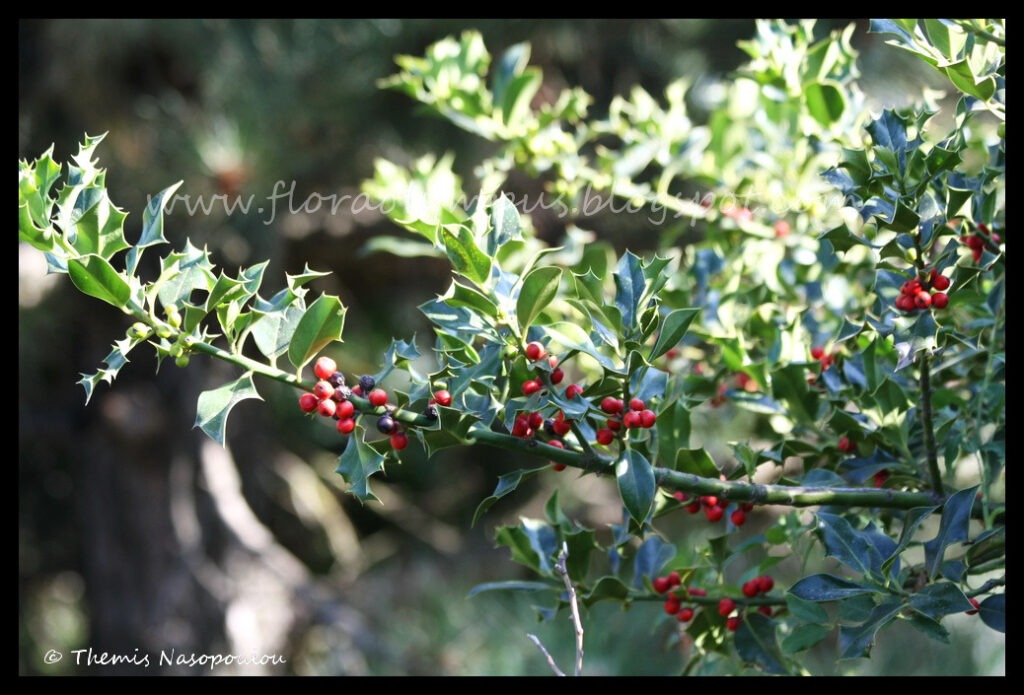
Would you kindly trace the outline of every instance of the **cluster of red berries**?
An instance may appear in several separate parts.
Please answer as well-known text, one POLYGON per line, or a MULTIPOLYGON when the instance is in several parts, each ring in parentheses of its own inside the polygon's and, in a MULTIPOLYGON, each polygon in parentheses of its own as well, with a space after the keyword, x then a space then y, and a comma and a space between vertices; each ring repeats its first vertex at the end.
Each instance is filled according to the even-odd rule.
POLYGON ((597 443, 607 446, 613 443, 623 429, 652 428, 656 423, 656 414, 647 407, 644 400, 634 397, 628 402, 628 411, 624 400, 611 396, 606 396, 601 400, 600 409, 608 416, 605 421, 605 427, 598 429, 596 435, 597 443))
MULTIPOLYGON (((813 346, 810 351, 811 358, 819 362, 821 367, 821 372, 828 370, 836 361, 839 352, 828 353, 822 346, 813 346)), ((808 384, 814 385, 818 380, 817 376, 813 375, 807 378, 808 384)))
MULTIPOLYGON (((314 364, 314 372, 318 379, 311 393, 303 393, 299 399, 300 409, 306 413, 318 412, 321 416, 335 418, 337 431, 345 436, 355 430, 355 418, 359 413, 354 403, 350 400, 352 395, 365 397, 374 408, 386 406, 388 398, 386 391, 376 387, 374 377, 367 375, 360 377, 358 385, 350 388, 346 385, 344 374, 337 370, 337 363, 332 359, 323 355, 314 364)), ((391 445, 396 450, 403 450, 408 444, 408 438, 389 411, 378 417, 377 430, 389 436, 391 445)))
POLYGON ((851 453, 856 451, 857 447, 856 443, 855 443, 846 436, 842 436, 838 442, 838 448, 842 451, 846 453, 851 453))
POLYGON ((978 223, 978 229, 981 234, 963 235, 961 238, 963 242, 972 252, 973 258, 975 263, 980 262, 985 245, 985 238, 988 237, 993 243, 997 245, 1001 242, 1001 238, 999 234, 994 232, 990 232, 987 226, 983 223, 978 223))
MULTIPOLYGON (((660 594, 668 594, 664 604, 664 609, 667 614, 676 616, 677 620, 684 623, 692 620, 695 614, 695 608, 683 605, 687 598, 696 597, 706 597, 707 591, 693 586, 683 590, 683 596, 673 590, 681 585, 681 578, 678 572, 673 571, 669 575, 656 577, 652 583, 654 590, 660 594)), ((718 613, 726 619, 726 628, 731 631, 736 631, 742 622, 742 613, 735 613, 737 604, 733 598, 721 598, 717 606, 718 613)), ((742 588, 744 596, 751 598, 771 591, 774 586, 774 580, 769 576, 765 575, 746 582, 742 588)), ((771 608, 767 605, 758 607, 758 611, 767 616, 772 614, 771 608)))
MULTIPOLYGON (((685 493, 678 491, 672 494, 681 504, 686 504, 685 510, 691 514, 695 514, 703 510, 706 518, 713 523, 719 521, 723 518, 725 510, 716 496, 702 496, 688 503, 688 498, 685 493)), ((743 503, 731 513, 730 519, 735 526, 742 526, 746 520, 746 516, 755 506, 751 503, 743 503)))
POLYGON ((895 301, 895 306, 905 312, 912 312, 918 309, 927 309, 931 307, 942 310, 948 306, 949 298, 945 292, 951 285, 949 278, 938 273, 937 269, 933 268, 924 282, 917 278, 906 281, 902 286, 900 294, 895 301), (929 289, 938 291, 929 293, 929 289))

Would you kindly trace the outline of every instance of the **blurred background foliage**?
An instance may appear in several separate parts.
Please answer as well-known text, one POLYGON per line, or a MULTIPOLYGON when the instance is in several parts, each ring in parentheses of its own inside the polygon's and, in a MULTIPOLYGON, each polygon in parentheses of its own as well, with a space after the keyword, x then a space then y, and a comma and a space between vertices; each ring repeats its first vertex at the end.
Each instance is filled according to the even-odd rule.
MULTIPOLYGON (((518 595, 465 595, 478 582, 515 578, 521 570, 492 545, 493 526, 543 514, 543 503, 557 486, 566 512, 599 529, 619 520, 618 499, 604 481, 540 475, 495 506, 478 527, 469 527, 475 506, 514 465, 507 452, 455 449, 389 471, 375 487, 383 503, 363 507, 347 496, 334 470, 339 441, 333 430, 300 415, 290 390, 261 382, 265 403, 238 406, 225 451, 191 430, 197 393, 228 378, 222 367, 197 358, 187 371, 166 365, 155 377, 153 357, 142 355, 85 408, 77 374, 93 370, 125 327, 123 317, 48 277, 36 253, 19 253, 19 673, 140 673, 137 666, 77 667, 69 650, 87 647, 125 654, 173 649, 188 653, 279 653, 287 659, 285 667, 237 670, 246 673, 414 675, 543 675, 550 671, 524 633, 535 632, 563 665, 571 661, 571 631, 562 618, 538 625, 534 609, 518 595), (51 648, 65 653, 62 662, 47 666, 42 657, 51 648)), ((345 342, 333 353, 345 373, 375 372, 391 337, 417 338, 427 356, 431 343, 415 307, 446 288, 449 275, 444 261, 365 252, 366 241, 380 234, 403 235, 373 209, 343 201, 331 212, 331 196, 356 196, 379 156, 407 164, 426 153, 455 153, 456 169, 489 154, 491 145, 421 111, 404 95, 378 89, 376 81, 395 72, 395 54, 417 54, 442 37, 478 28, 493 54, 527 40, 550 93, 577 85, 594 97, 591 116, 604 117, 612 98, 638 84, 654 95, 679 76, 712 86, 747 58, 735 43, 754 34, 752 20, 22 20, 19 25, 19 158, 34 158, 53 143, 57 161, 66 161, 84 135, 110 131, 100 153, 115 202, 131 213, 127 230, 137 229, 146 196, 184 178, 179 195, 222 202, 206 211, 180 204, 166 217, 167 237, 178 247, 188 238, 228 268, 270 258, 269 278, 310 267, 334 272, 316 288, 339 295, 349 308, 345 342), (324 195, 318 210, 303 202, 324 195)), ((678 674, 682 663, 676 625, 655 603, 620 608, 598 603, 585 618, 588 675, 678 674)), ((963 632, 979 631, 973 652, 935 644, 911 650, 919 637, 894 628, 881 637, 871 660, 834 663, 827 646, 809 653, 809 669, 815 673, 917 675, 1002 673, 1003 647, 965 616, 949 620, 955 646, 963 632)), ((865 95, 874 107, 904 104, 937 79, 913 58, 888 48, 860 22, 854 36, 865 95)), ((677 518, 663 527, 678 545, 695 531, 677 518)), ((739 439, 745 421, 738 417, 721 437, 739 439)), ((798 576, 798 561, 780 563, 777 576, 798 576)), ((829 19, 817 25, 822 35, 849 22, 829 19)), ((197 672, 152 663, 147 672, 197 672)), ((616 242, 617 226, 593 229, 616 242)))

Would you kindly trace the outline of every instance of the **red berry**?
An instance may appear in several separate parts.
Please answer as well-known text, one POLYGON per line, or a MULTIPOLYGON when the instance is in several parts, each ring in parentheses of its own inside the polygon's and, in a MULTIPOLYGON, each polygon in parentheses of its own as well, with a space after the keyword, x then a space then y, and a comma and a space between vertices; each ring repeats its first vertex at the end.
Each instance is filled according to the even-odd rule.
POLYGON ((910 280, 903 283, 901 287, 901 293, 913 297, 917 295, 922 289, 920 281, 916 279, 910 280))
POLYGON ((899 309, 906 312, 910 312, 915 310, 916 306, 913 298, 907 295, 901 294, 895 301, 895 306, 899 309))
POLYGON ((566 448, 564 444, 561 440, 556 439, 552 439, 545 442, 549 445, 556 448, 562 449, 566 448))
POLYGON ((707 594, 706 590, 700 588, 694 587, 689 587, 687 591, 689 595, 697 597, 705 597, 707 594))
POLYGON ((361 386, 357 384, 351 388, 351 394, 358 396, 362 396, 364 392, 361 386))
POLYGON ((878 488, 883 487, 889 477, 889 473, 885 470, 881 470, 874 473, 873 478, 875 487, 878 488))
POLYGON ((320 379, 329 379, 337 370, 337 365, 335 361, 329 357, 323 356, 316 361, 314 368, 314 374, 320 379))
POLYGON ((566 388, 565 392, 565 396, 567 399, 571 399, 583 393, 583 388, 576 384, 571 384, 566 388))
POLYGON ((552 428, 557 435, 563 436, 572 431, 572 420, 566 420, 561 410, 552 423, 552 428))
POLYGON ((550 380, 552 384, 558 384, 562 382, 564 378, 564 371, 560 368, 555 368, 550 375, 550 380))
POLYGON ((337 404, 335 413, 338 418, 345 418, 352 417, 355 412, 355 408, 351 401, 343 401, 337 404))
POLYGON ((686 608, 682 608, 676 615, 679 622, 689 622, 693 618, 694 614, 694 610, 688 607, 686 608))
POLYGON ((615 435, 613 431, 609 429, 602 428, 597 431, 596 439, 599 444, 606 445, 610 445, 614 441, 615 435))
POLYGON ((932 306, 937 309, 944 309, 948 306, 949 298, 947 294, 943 292, 937 292, 931 296, 931 300, 932 306))
POLYGON ((639 412, 630 410, 623 417, 623 425, 627 428, 637 428, 642 426, 642 418, 639 412))
POLYGON ((551 368, 554 369, 559 366, 559 358, 555 355, 549 355, 548 362, 551 368))
POLYGON ((402 450, 406 448, 408 444, 408 436, 401 431, 391 435, 390 441, 392 448, 396 450, 402 450))
POLYGON ((719 502, 717 496, 701 496, 701 502, 707 507, 718 506, 719 502))
POLYGON ((930 293, 922 290, 914 298, 914 303, 917 308, 924 309, 928 308, 931 304, 932 299, 930 293))
POLYGON ((847 453, 852 452, 856 450, 856 444, 847 437, 843 435, 840 439, 838 443, 838 448, 842 451, 847 453))
POLYGON ((367 398, 373 407, 379 407, 385 405, 387 401, 387 393, 382 389, 374 389, 368 393, 367 398))
POLYGON ((724 511, 722 507, 718 506, 706 507, 704 511, 707 520, 713 523, 718 521, 722 518, 724 511))
POLYGON ((443 389, 435 392, 434 397, 436 404, 446 407, 450 406, 452 398, 451 393, 447 390, 443 389))
POLYGON ((630 400, 629 405, 630 409, 634 411, 642 411, 646 406, 645 401, 635 397, 630 400))
POLYGON ((685 503, 688 499, 686 494, 680 491, 677 491, 672 494, 674 498, 681 503, 685 503))
POLYGON ((347 435, 353 431, 355 427, 355 419, 351 417, 345 417, 347 418, 342 418, 337 421, 337 429, 339 433, 347 435))
POLYGON ((968 615, 972 615, 977 614, 980 606, 980 602, 974 598, 970 598, 969 601, 974 606, 973 610, 964 611, 968 615))
POLYGON ((951 283, 950 279, 944 275, 936 275, 932 281, 932 288, 940 291, 944 291, 950 287, 951 283))
POLYGON ((813 359, 820 360, 824 357, 825 353, 824 348, 820 346, 815 346, 811 348, 810 353, 813 359))
POLYGON ((320 380, 315 385, 313 389, 313 393, 317 398, 321 400, 332 397, 335 390, 333 386, 326 380, 320 380))
POLYGON ((674 571, 667 576, 671 587, 675 587, 681 585, 681 577, 678 572, 674 571))
POLYGON ((742 593, 747 597, 751 598, 757 596, 760 591, 760 585, 759 581, 755 579, 744 583, 742 587, 742 593))
POLYGON ((791 229, 790 225, 787 221, 783 220, 778 220, 775 224, 774 229, 776 238, 784 238, 789 235, 791 229))
POLYGON ((317 397, 311 393, 304 393, 300 396, 299 401, 300 409, 306 413, 310 413, 317 409, 318 401, 317 397))
POLYGON ((718 605, 718 613, 724 617, 728 616, 732 613, 736 605, 734 600, 730 598, 722 598, 718 605))
POLYGON ((327 417, 331 417, 335 414, 337 405, 332 399, 328 398, 320 401, 317 405, 318 412, 323 416, 327 417))
POLYGON ((750 513, 754 508, 754 503, 746 502, 741 504, 740 508, 745 512, 750 513))
POLYGON ((567 465, 561 463, 557 463, 552 465, 553 470, 556 471, 562 471, 566 469, 567 465))
POLYGON ((544 418, 542 414, 538 412, 533 412, 528 415, 528 420, 529 426, 535 430, 539 430, 543 426, 544 418))
POLYGON ((673 596, 666 600, 664 607, 665 612, 670 615, 674 615, 678 613, 680 609, 680 601, 673 596))
POLYGON ((642 428, 650 428, 654 426, 656 421, 656 414, 652 411, 648 409, 645 409, 640 412, 640 423, 642 428))
POLYGON ((766 605, 758 606, 758 612, 766 616, 770 617, 772 614, 772 608, 766 605))
POLYGON ((742 510, 738 509, 733 511, 730 518, 733 524, 738 527, 743 525, 746 520, 746 514, 742 510))
POLYGON ((620 400, 611 396, 607 396, 602 399, 600 406, 605 413, 612 414, 616 414, 622 412, 624 403, 620 400))
POLYGON ((774 585, 774 581, 772 577, 766 575, 757 578, 757 579, 761 593, 768 593, 773 589, 774 585))
POLYGON ((620 431, 622 427, 622 421, 618 419, 612 418, 608 418, 606 421, 606 428, 614 432, 620 431))
POLYGON ((513 427, 511 432, 513 436, 522 437, 528 437, 531 431, 528 418, 522 415, 520 415, 515 418, 513 427))
POLYGON ((540 391, 543 386, 542 382, 538 379, 530 379, 522 383, 522 392, 524 396, 530 396, 540 391))
POLYGON ((670 581, 668 577, 658 577, 653 580, 652 584, 655 591, 660 594, 666 593, 671 587, 670 581))
POLYGON ((968 247, 974 251, 980 252, 984 246, 984 242, 981 236, 975 235, 971 235, 965 238, 965 243, 968 247))
POLYGON ((536 361, 542 359, 547 356, 546 348, 538 341, 533 341, 526 346, 525 353, 527 358, 532 361, 536 361))
POLYGON ((686 507, 686 511, 691 514, 695 514, 699 512, 701 508, 701 504, 700 504, 699 500, 695 500, 686 507))
POLYGON ((727 619, 726 626, 729 631, 735 632, 742 623, 742 616, 734 616, 727 619))

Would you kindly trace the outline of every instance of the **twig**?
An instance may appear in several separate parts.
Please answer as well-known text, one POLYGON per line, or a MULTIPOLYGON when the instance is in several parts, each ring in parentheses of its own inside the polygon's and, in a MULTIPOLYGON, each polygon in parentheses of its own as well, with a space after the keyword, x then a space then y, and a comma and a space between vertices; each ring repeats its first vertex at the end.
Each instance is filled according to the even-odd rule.
POLYGON ((553 658, 541 642, 537 636, 531 633, 527 633, 527 637, 531 639, 545 657, 549 665, 557 677, 558 676, 563 676, 567 675, 559 669, 553 658))
POLYGON ((583 652, 583 643, 584 631, 581 623, 576 592, 568 573, 566 563, 568 555, 567 543, 563 542, 563 547, 555 566, 556 571, 562 576, 568 593, 572 618, 575 630, 576 640, 576 651, 575 676, 582 676, 583 652))

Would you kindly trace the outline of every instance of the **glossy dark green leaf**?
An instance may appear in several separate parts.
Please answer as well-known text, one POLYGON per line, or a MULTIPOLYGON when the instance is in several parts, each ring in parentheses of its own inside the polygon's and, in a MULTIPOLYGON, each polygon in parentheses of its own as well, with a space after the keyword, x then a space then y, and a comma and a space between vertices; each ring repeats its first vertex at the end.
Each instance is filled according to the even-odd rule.
POLYGON ((128 252, 126 262, 126 270, 128 274, 134 274, 144 249, 155 244, 168 243, 163 233, 163 213, 168 201, 184 181, 179 181, 151 197, 144 211, 142 231, 139 240, 128 252))
POLYGON ((643 271, 641 259, 631 252, 627 251, 621 258, 617 267, 613 274, 616 287, 616 293, 614 303, 622 317, 624 326, 628 331, 636 327, 641 298, 646 291, 646 279, 643 271))
POLYGON ((474 514, 471 525, 475 526, 480 519, 494 503, 516 490, 521 482, 543 471, 548 470, 548 465, 538 468, 517 470, 499 477, 497 486, 490 496, 481 501, 474 514))
POLYGON ((1002 633, 1006 633, 1005 624, 1005 594, 998 594, 989 597, 982 601, 979 608, 979 615, 985 624, 992 629, 1002 633))
POLYGON ((913 613, 906 618, 910 625, 923 634, 934 640, 947 644, 951 641, 949 633, 937 620, 918 613, 913 613))
POLYGON ((373 475, 382 470, 386 458, 366 443, 360 435, 353 434, 339 459, 339 464, 335 470, 349 485, 348 492, 364 503, 369 500, 377 500, 370 487, 369 478, 373 475))
POLYGON ((252 399, 263 400, 255 388, 251 372, 247 372, 236 380, 215 389, 202 392, 198 398, 197 411, 194 427, 199 427, 202 431, 219 444, 224 445, 227 418, 233 407, 243 400, 252 399))
POLYGON ((970 518, 970 513, 974 503, 978 485, 964 490, 961 490, 951 495, 944 505, 938 533, 934 538, 924 544, 925 554, 925 563, 930 578, 934 578, 938 573, 943 560, 945 549, 952 544, 967 541, 970 518))
POLYGON ((951 583, 942 582, 923 587, 920 591, 911 594, 908 600, 910 606, 919 612, 933 619, 939 619, 946 615, 968 611, 973 607, 960 588, 951 583))
POLYGON ((789 593, 798 598, 807 601, 833 601, 845 599, 855 595, 880 592, 878 588, 862 584, 824 573, 809 576, 800 580, 790 588, 789 593))
POLYGON ((493 257, 497 254, 498 250, 510 241, 522 238, 522 226, 519 212, 511 198, 506 195, 501 195, 493 202, 491 210, 491 228, 487 235, 487 253, 493 257))
POLYGON ((128 281, 112 267, 110 263, 102 257, 94 255, 88 255, 80 257, 68 259, 68 273, 75 287, 83 293, 101 300, 119 308, 126 307, 131 296, 131 290, 128 281))
POLYGON ((555 591, 564 590, 564 587, 554 584, 536 581, 532 581, 510 580, 484 583, 474 586, 467 595, 467 599, 473 597, 481 593, 492 591, 513 591, 524 592, 555 591))
POLYGON ((545 266, 533 269, 524 279, 516 305, 516 313, 519 326, 524 335, 538 315, 557 295, 561 278, 561 269, 555 266, 545 266))
POLYGON ((689 445, 691 426, 690 414, 682 400, 676 400, 667 407, 663 408, 659 414, 656 421, 658 442, 658 464, 674 468, 676 464, 676 455, 672 453, 689 445))
POLYGON ((629 596, 629 589, 618 577, 612 576, 604 576, 599 579, 589 593, 585 594, 582 598, 583 604, 588 607, 600 601, 607 600, 623 601, 629 596))
POLYGON ((637 451, 631 449, 624 452, 615 465, 615 470, 618 487, 622 500, 631 517, 639 523, 645 522, 652 508, 656 487, 653 468, 647 459, 637 451))
POLYGON ((865 622, 855 626, 840 626, 839 638, 840 658, 845 659, 861 657, 869 654, 874 642, 876 633, 881 629, 896 619, 903 607, 902 603, 897 597, 885 601, 873 609, 865 622))
MULTIPOLYGON (((880 574, 883 556, 873 542, 871 532, 855 530, 845 518, 824 512, 817 512, 818 527, 821 532, 825 546, 826 554, 839 560, 851 568, 866 575, 880 574)), ((897 545, 892 541, 893 548, 897 545)))
POLYGON ((694 449, 679 448, 676 452, 675 459, 675 470, 700 476, 700 477, 717 479, 720 472, 710 455, 704 448, 694 449))
POLYGON ((760 613, 752 612, 745 616, 735 634, 734 640, 737 653, 744 662, 751 664, 766 673, 776 675, 783 675, 788 673, 775 636, 775 622, 760 613))
POLYGON ((633 588, 640 589, 644 586, 644 579, 652 580, 662 571, 666 564, 676 556, 677 551, 676 546, 663 540, 658 535, 649 535, 638 549, 634 561, 633 588))
POLYGON ((678 309, 668 314, 662 321, 660 332, 648 358, 652 362, 663 355, 679 343, 693 320, 699 312, 699 309, 678 309))
POLYGON ((288 351, 289 360, 296 368, 300 369, 320 353, 322 349, 331 343, 341 339, 344 325, 346 310, 339 298, 331 295, 321 295, 307 309, 295 328, 288 351))
POLYGON ((784 638, 781 644, 781 649, 784 654, 794 654, 814 646, 819 643, 832 632, 832 628, 827 626, 815 624, 804 624, 798 626, 789 634, 784 638))
POLYGON ((73 245, 80 255, 95 254, 108 260, 116 253, 130 247, 124 237, 124 222, 128 214, 120 210, 110 202, 105 188, 90 187, 82 190, 76 200, 72 217, 74 228, 74 240, 73 245))
POLYGON ((913 536, 921 523, 937 510, 937 506, 912 508, 905 513, 900 537, 896 546, 882 564, 883 573, 888 574, 894 563, 898 560, 899 556, 913 540, 913 536))
POLYGON ((809 113, 823 127, 828 128, 841 119, 846 107, 846 100, 842 91, 836 83, 828 82, 814 82, 804 86, 804 97, 809 113))
POLYGON ((557 545, 557 535, 554 529, 542 520, 523 518, 519 526, 503 526, 498 528, 496 534, 496 544, 510 549, 513 560, 528 567, 541 575, 549 575, 553 573, 554 559, 559 549, 557 545))
POLYGON ((563 539, 568 549, 566 565, 570 579, 575 582, 581 582, 585 580, 590 564, 590 560, 593 550, 598 547, 595 538, 595 532, 591 529, 581 529, 564 534, 563 539))
POLYGON ((265 314, 258 318, 252 325, 252 334, 258 348, 263 355, 272 360, 276 358, 287 350, 299 321, 305 313, 300 306, 292 305, 283 309, 265 314))
POLYGON ((491 269, 491 259, 481 251, 477 245, 472 232, 466 225, 443 225, 440 230, 440 238, 444 245, 448 257, 455 271, 478 284, 482 284, 489 278, 491 269))
POLYGON ((802 599, 794 595, 792 589, 786 593, 785 597, 789 613, 800 620, 807 623, 827 623, 829 619, 828 613, 815 601, 802 599))

